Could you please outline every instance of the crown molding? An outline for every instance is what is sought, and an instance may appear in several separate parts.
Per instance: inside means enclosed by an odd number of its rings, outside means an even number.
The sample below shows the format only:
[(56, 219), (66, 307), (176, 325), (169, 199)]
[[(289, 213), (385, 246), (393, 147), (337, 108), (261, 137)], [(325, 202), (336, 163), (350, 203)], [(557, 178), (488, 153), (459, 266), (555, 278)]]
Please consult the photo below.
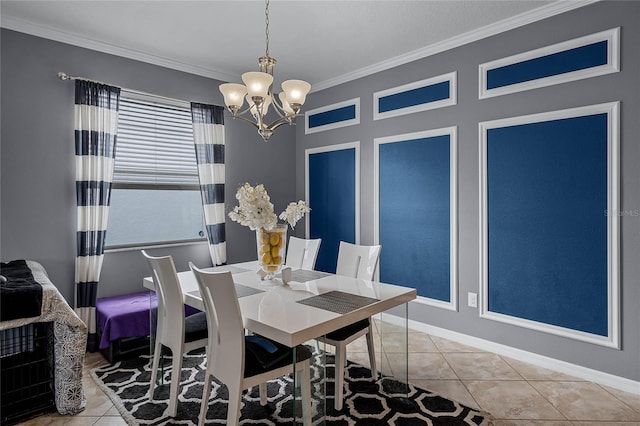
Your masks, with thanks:
[[(460, 35), (377, 63), (324, 81), (313, 84), (311, 93), (319, 91), (439, 53), (448, 50), (531, 23), (591, 4), (602, 0), (559, 0), (555, 2)], [(16, 18), (2, 14), (0, 21), (0, 27), (76, 46), (185, 72), (223, 81), (232, 81), (237, 78), (236, 74), (229, 71), (201, 67), (167, 58), (146, 53), (116, 45), (95, 40)]]
[(189, 73), (223, 81), (232, 81), (236, 76), (230, 72), (216, 69), (211, 69), (198, 66), (155, 55), (150, 54), (81, 36), (13, 17), (2, 15), (0, 22), (0, 27), (76, 46), (143, 62)]
[(320, 82), (314, 84), (311, 93), (319, 91), (370, 75), (387, 70), (391, 68), (411, 62), (498, 34), (513, 29), (597, 2), (602, 0), (578, 0), (574, 1), (558, 0), (558, 1), (503, 20), (421, 48), (336, 77), (331, 79)]

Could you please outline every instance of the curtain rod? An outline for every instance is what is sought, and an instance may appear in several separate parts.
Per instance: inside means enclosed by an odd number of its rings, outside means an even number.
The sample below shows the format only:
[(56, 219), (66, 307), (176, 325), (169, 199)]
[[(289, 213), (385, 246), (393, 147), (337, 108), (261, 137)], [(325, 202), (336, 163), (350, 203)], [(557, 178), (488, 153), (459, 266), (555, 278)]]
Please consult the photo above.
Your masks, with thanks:
[(190, 103), (189, 101), (173, 98), (163, 96), (149, 93), (133, 89), (126, 88), (96, 80), (91, 79), (83, 77), (75, 76), (71, 76), (63, 72), (58, 72), (57, 75), (59, 79), (63, 81), (76, 80), (83, 80), (105, 85), (121, 87), (119, 89), (129, 92), (137, 94), (166, 100), (167, 101), (183, 103)]

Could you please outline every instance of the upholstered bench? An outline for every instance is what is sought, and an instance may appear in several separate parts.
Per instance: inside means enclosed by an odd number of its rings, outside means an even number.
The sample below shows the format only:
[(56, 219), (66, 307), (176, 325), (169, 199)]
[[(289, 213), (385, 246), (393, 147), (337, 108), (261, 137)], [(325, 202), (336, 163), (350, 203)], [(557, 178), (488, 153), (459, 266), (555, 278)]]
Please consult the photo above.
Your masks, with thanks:
[[(144, 353), (150, 353), (150, 308), (157, 309), (157, 300), (155, 292), (144, 291), (136, 293), (108, 297), (98, 298), (96, 302), (96, 321), (99, 337), (99, 349), (105, 358), (111, 363)], [(190, 315), (199, 311), (194, 308), (185, 306), (185, 315)]]

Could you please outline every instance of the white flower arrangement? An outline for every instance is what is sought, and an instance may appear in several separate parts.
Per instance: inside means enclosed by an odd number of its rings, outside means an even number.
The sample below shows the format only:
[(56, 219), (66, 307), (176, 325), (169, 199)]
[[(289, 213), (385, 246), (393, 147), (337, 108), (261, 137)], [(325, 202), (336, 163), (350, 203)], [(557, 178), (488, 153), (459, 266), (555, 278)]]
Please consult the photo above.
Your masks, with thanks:
[(279, 218), (289, 224), (292, 230), (293, 230), (296, 223), (307, 213), (311, 210), (308, 206), (304, 200), (300, 200), (297, 202), (291, 202), (283, 212), (279, 216)]
[[(262, 183), (253, 187), (248, 183), (244, 183), (236, 192), (236, 198), (239, 204), (229, 213), (229, 217), (234, 221), (248, 227), (252, 230), (262, 229), (271, 230), (277, 225), (278, 217), (274, 212), (274, 207), (266, 190)], [(300, 200), (289, 204), (279, 217), (288, 224), (293, 229), (295, 225), (310, 209), (304, 200)]]

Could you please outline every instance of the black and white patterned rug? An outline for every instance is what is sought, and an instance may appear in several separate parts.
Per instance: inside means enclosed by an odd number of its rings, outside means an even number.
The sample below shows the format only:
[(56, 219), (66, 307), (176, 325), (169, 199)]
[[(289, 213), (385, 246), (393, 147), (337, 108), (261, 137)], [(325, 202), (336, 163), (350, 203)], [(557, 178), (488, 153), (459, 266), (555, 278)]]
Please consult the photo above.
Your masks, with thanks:
[[(386, 379), (373, 382), (368, 368), (349, 362), (345, 370), (344, 406), (342, 411), (335, 411), (333, 407), (333, 356), (327, 356), (326, 382), (322, 380), (321, 355), (315, 353), (312, 368), (312, 384), (317, 390), (326, 383), (327, 402), (313, 398), (314, 425), (319, 422), (318, 413), (326, 410), (325, 422), (329, 425), (488, 425), (490, 416), (426, 390), (409, 385), (409, 398), (393, 398), (397, 395), (393, 380)], [(148, 392), (151, 373), (149, 356), (142, 356), (91, 370), (91, 374), (96, 383), (109, 397), (129, 425), (197, 425), (204, 379), (205, 357), (200, 349), (185, 356), (182, 370), (177, 416), (173, 418), (167, 416), (165, 412), (168, 406), (169, 384), (157, 387), (154, 402), (149, 401)], [(257, 385), (243, 395), (240, 424), (277, 425), (291, 423), (293, 419), (291, 397), (292, 378), (288, 376), (268, 382), (268, 405), (260, 405)], [(212, 388), (207, 415), (207, 424), (225, 424), (228, 394), (225, 386), (216, 381)], [(165, 368), (165, 378), (170, 379), (170, 368)]]

